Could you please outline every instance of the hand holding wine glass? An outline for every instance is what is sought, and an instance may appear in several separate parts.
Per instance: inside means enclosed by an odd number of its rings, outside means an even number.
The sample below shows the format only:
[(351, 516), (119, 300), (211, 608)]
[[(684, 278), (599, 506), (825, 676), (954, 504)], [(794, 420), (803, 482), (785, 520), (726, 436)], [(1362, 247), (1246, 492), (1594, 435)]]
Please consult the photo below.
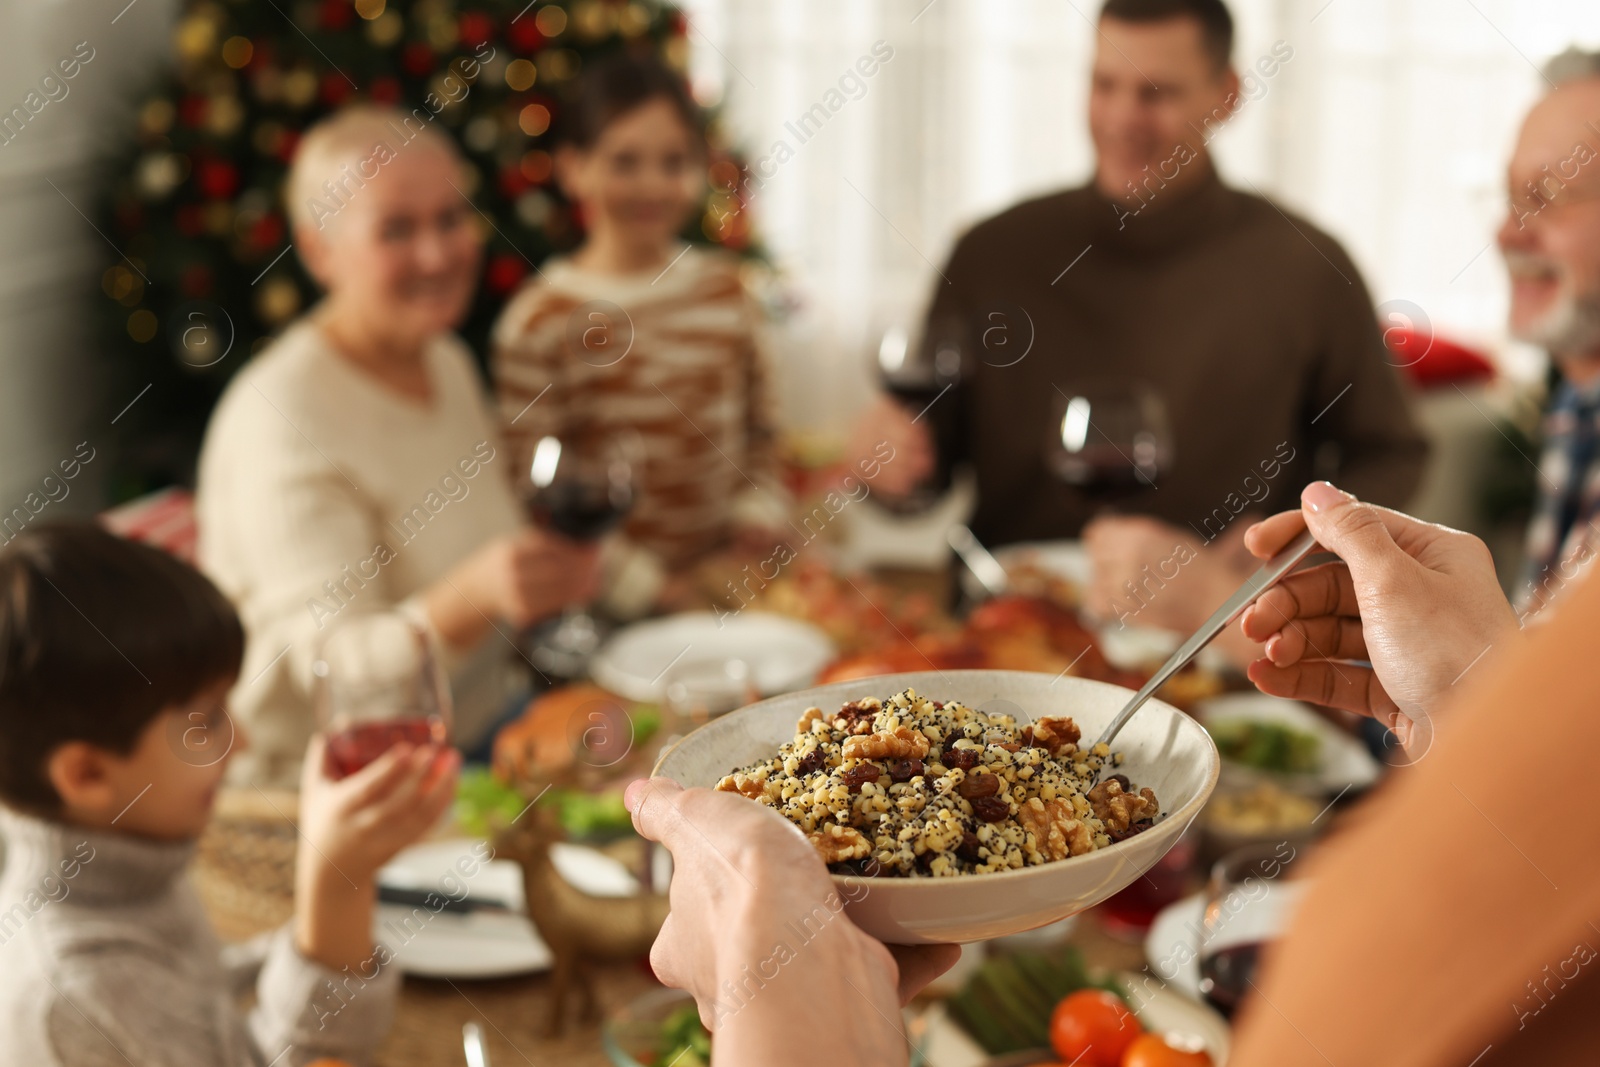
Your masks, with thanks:
[[(559, 436), (543, 436), (535, 446), (522, 496), (529, 516), (537, 527), (574, 543), (593, 546), (626, 518), (636, 499), (635, 471), (640, 448), (635, 436), (606, 433), (599, 427), (580, 425)], [(575, 596), (568, 600), (560, 623), (533, 648), (533, 660), (541, 668), (563, 677), (578, 677), (604, 636), (600, 625), (584, 606), (593, 592), (592, 586), (585, 596)]]
[(1052, 418), (1045, 451), (1046, 466), (1061, 480), (1105, 505), (1156, 487), (1158, 478), (1170, 468), (1173, 452), (1172, 436), (1164, 402), (1156, 391), (1133, 380), (1085, 381), (1059, 388), (1052, 407)]

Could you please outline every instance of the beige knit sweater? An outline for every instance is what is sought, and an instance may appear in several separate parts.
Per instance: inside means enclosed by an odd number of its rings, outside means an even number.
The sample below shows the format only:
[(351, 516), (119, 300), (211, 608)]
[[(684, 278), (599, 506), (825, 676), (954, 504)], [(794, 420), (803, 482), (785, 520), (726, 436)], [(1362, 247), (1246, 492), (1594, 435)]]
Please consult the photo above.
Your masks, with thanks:
[[(238, 608), (248, 637), (246, 657), (230, 706), (250, 734), (250, 748), (234, 756), (231, 780), (292, 787), (313, 723), (310, 668), (317, 636), (345, 613), (399, 607), (425, 622), (419, 594), (487, 541), (515, 529), (521, 520), (512, 491), (508, 459), (476, 369), (465, 346), (455, 336), (436, 337), (425, 352), (435, 395), (426, 405), (387, 389), (334, 352), (317, 325), (302, 319), (237, 375), (214, 412), (202, 451), (197, 498), (201, 566)], [(467, 746), (479, 739), (521, 680), (508, 639), (492, 631), (476, 648), (446, 656), (456, 707), (456, 739)]]
[[(400, 976), (393, 966), (365, 976), (336, 973), (299, 955), (287, 927), (249, 945), (221, 948), (184, 873), (194, 844), (157, 842), (37, 820), (0, 807), (0, 831), (7, 848), (0, 884), (0, 1067), (298, 1067), (325, 1056), (365, 1064), (391, 1024)], [(253, 988), (257, 1004), (246, 1014), (235, 1001)]]

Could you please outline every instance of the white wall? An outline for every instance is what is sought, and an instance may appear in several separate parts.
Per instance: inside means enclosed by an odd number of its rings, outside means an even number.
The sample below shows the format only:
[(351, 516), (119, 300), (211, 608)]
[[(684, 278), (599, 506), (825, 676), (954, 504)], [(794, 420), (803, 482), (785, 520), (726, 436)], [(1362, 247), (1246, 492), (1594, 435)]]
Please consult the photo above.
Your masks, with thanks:
[[(8, 513), (83, 440), (102, 446), (109, 436), (112, 415), (97, 372), (104, 366), (88, 352), (83, 300), (93, 298), (99, 275), (112, 251), (81, 212), (93, 217), (90, 180), (94, 154), (106, 150), (108, 131), (128, 131), (129, 124), (108, 119), (144, 85), (153, 61), (165, 50), (174, 0), (58, 0), (6, 0), (0, 7), (0, 117), (26, 102), (30, 91), (83, 41), (94, 55), (66, 85), (66, 96), (45, 103), (12, 140), (0, 146), (0, 412), (0, 513)], [(56, 509), (82, 512), (99, 506), (98, 476), (105, 468), (91, 463)]]

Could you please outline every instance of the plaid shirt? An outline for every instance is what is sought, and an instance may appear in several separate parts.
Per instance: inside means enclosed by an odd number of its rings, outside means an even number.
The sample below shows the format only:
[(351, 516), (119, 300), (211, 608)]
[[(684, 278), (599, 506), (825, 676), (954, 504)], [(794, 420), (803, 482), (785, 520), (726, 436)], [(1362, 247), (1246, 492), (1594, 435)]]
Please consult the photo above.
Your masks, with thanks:
[(1539, 501), (1528, 531), (1526, 547), (1527, 569), (1525, 587), (1518, 599), (1519, 610), (1526, 614), (1540, 609), (1586, 567), (1600, 543), (1600, 533), (1593, 524), (1600, 510), (1600, 382), (1581, 389), (1565, 381), (1559, 387), (1543, 423), (1544, 446), (1540, 464)]

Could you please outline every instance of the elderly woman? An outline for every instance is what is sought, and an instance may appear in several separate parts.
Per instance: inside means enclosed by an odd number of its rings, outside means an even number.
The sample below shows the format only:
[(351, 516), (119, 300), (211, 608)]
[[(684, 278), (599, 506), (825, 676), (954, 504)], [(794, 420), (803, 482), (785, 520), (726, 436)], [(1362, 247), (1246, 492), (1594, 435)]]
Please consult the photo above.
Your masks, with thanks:
[(481, 239), (457, 152), (449, 138), (398, 111), (361, 107), (344, 111), (307, 131), (289, 177), (287, 195), (297, 252), (327, 296), (237, 375), (213, 415), (201, 456), (198, 497), (202, 567), (238, 607), (248, 634), (248, 653), (230, 706), (250, 736), (250, 749), (234, 760), (232, 772), (240, 781), (291, 785), (313, 724), (309, 671), (318, 634), (346, 614), (397, 608), (431, 633), (450, 675), (455, 698), (457, 742), (470, 750), (513, 704), (522, 682), (502, 622), (518, 628), (593, 594), (594, 552), (527, 527), (519, 513), (505, 449), (469, 351), (451, 331), (469, 308), (481, 256)]

